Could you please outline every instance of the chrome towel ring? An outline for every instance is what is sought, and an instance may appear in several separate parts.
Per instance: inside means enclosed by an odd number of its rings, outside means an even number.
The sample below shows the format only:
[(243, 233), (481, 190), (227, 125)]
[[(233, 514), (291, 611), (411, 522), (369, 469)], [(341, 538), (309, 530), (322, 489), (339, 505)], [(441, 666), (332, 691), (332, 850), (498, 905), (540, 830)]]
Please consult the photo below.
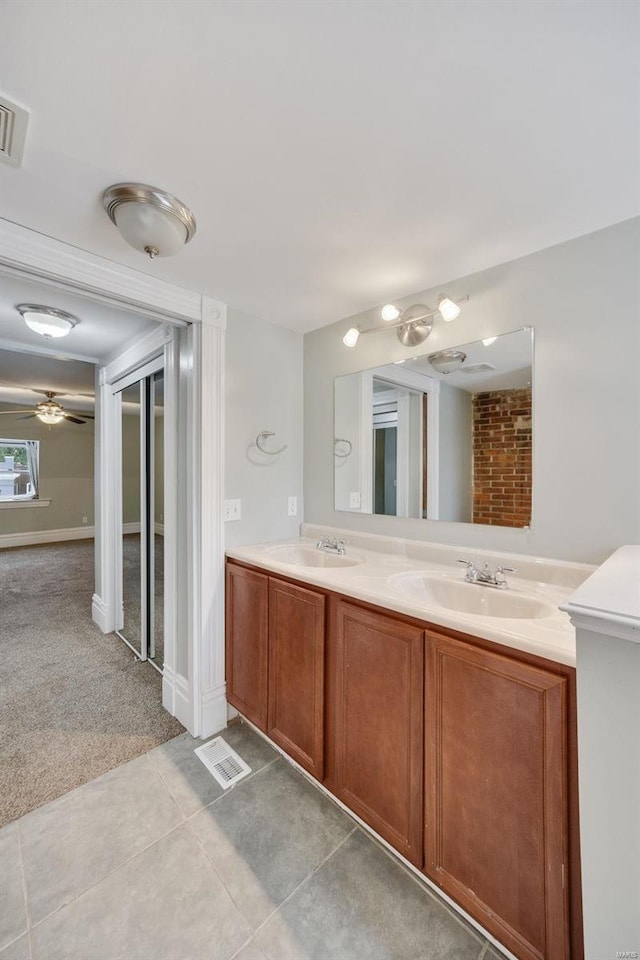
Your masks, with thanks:
[(269, 437), (275, 436), (274, 431), (262, 431), (257, 435), (255, 443), (258, 449), (263, 453), (271, 456), (275, 456), (280, 454), (287, 449), (287, 444), (285, 444), (280, 448), (276, 450), (271, 450), (267, 449), (263, 446), (263, 442)]

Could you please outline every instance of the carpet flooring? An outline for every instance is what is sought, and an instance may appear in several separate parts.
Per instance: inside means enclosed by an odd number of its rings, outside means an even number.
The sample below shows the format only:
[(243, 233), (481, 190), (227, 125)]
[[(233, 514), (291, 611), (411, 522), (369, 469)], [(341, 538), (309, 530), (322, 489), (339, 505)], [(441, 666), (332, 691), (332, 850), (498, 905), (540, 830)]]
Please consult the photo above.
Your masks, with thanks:
[(115, 634), (103, 635), (91, 620), (91, 600), (94, 588), (93, 542), (89, 540), (0, 550), (0, 826), (182, 733), (184, 727), (161, 706), (161, 678), (151, 665), (139, 662)]

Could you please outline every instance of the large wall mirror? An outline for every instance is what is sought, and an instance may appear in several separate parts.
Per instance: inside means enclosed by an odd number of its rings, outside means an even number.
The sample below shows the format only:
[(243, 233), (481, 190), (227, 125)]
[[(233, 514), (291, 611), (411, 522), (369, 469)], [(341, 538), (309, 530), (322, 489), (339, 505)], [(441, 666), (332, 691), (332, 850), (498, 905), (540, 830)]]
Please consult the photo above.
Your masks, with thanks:
[(531, 523), (532, 475), (532, 393), (533, 331), (529, 328), (445, 350), (428, 353), (335, 379), (335, 510), (342, 511), (527, 528)]

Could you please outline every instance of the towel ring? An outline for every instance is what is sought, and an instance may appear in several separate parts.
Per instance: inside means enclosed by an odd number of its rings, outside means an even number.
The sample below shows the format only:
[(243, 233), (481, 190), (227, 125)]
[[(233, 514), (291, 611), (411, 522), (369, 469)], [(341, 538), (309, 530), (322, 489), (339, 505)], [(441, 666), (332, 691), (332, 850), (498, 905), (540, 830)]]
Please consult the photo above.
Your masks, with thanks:
[[(342, 438), (334, 438), (334, 450), (335, 456), (341, 458), (345, 458), (349, 457), (352, 451), (352, 444), (349, 440)], [(347, 449), (346, 452), (341, 452), (337, 449), (337, 445), (341, 443), (347, 445)]]
[(263, 445), (263, 441), (267, 438), (275, 435), (274, 431), (262, 431), (257, 435), (255, 443), (258, 449), (263, 453), (267, 455), (274, 456), (281, 454), (285, 450), (287, 449), (287, 444), (284, 444), (279, 450), (268, 450)]

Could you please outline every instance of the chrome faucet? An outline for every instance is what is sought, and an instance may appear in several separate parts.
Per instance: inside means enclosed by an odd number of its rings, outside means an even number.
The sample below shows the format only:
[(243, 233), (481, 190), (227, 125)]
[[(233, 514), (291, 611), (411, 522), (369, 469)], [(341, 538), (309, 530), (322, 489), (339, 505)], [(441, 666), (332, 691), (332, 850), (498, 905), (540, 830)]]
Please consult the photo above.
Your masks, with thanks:
[(505, 589), (508, 584), (504, 573), (516, 573), (517, 571), (513, 568), (498, 566), (494, 572), (486, 561), (483, 567), (480, 571), (473, 562), (465, 559), (459, 559), (458, 562), (466, 565), (465, 577), (465, 581), (471, 583), (488, 586), (500, 589)]
[(349, 540), (326, 537), (319, 540), (316, 545), (317, 549), (342, 555), (346, 553), (345, 544), (349, 542)]

